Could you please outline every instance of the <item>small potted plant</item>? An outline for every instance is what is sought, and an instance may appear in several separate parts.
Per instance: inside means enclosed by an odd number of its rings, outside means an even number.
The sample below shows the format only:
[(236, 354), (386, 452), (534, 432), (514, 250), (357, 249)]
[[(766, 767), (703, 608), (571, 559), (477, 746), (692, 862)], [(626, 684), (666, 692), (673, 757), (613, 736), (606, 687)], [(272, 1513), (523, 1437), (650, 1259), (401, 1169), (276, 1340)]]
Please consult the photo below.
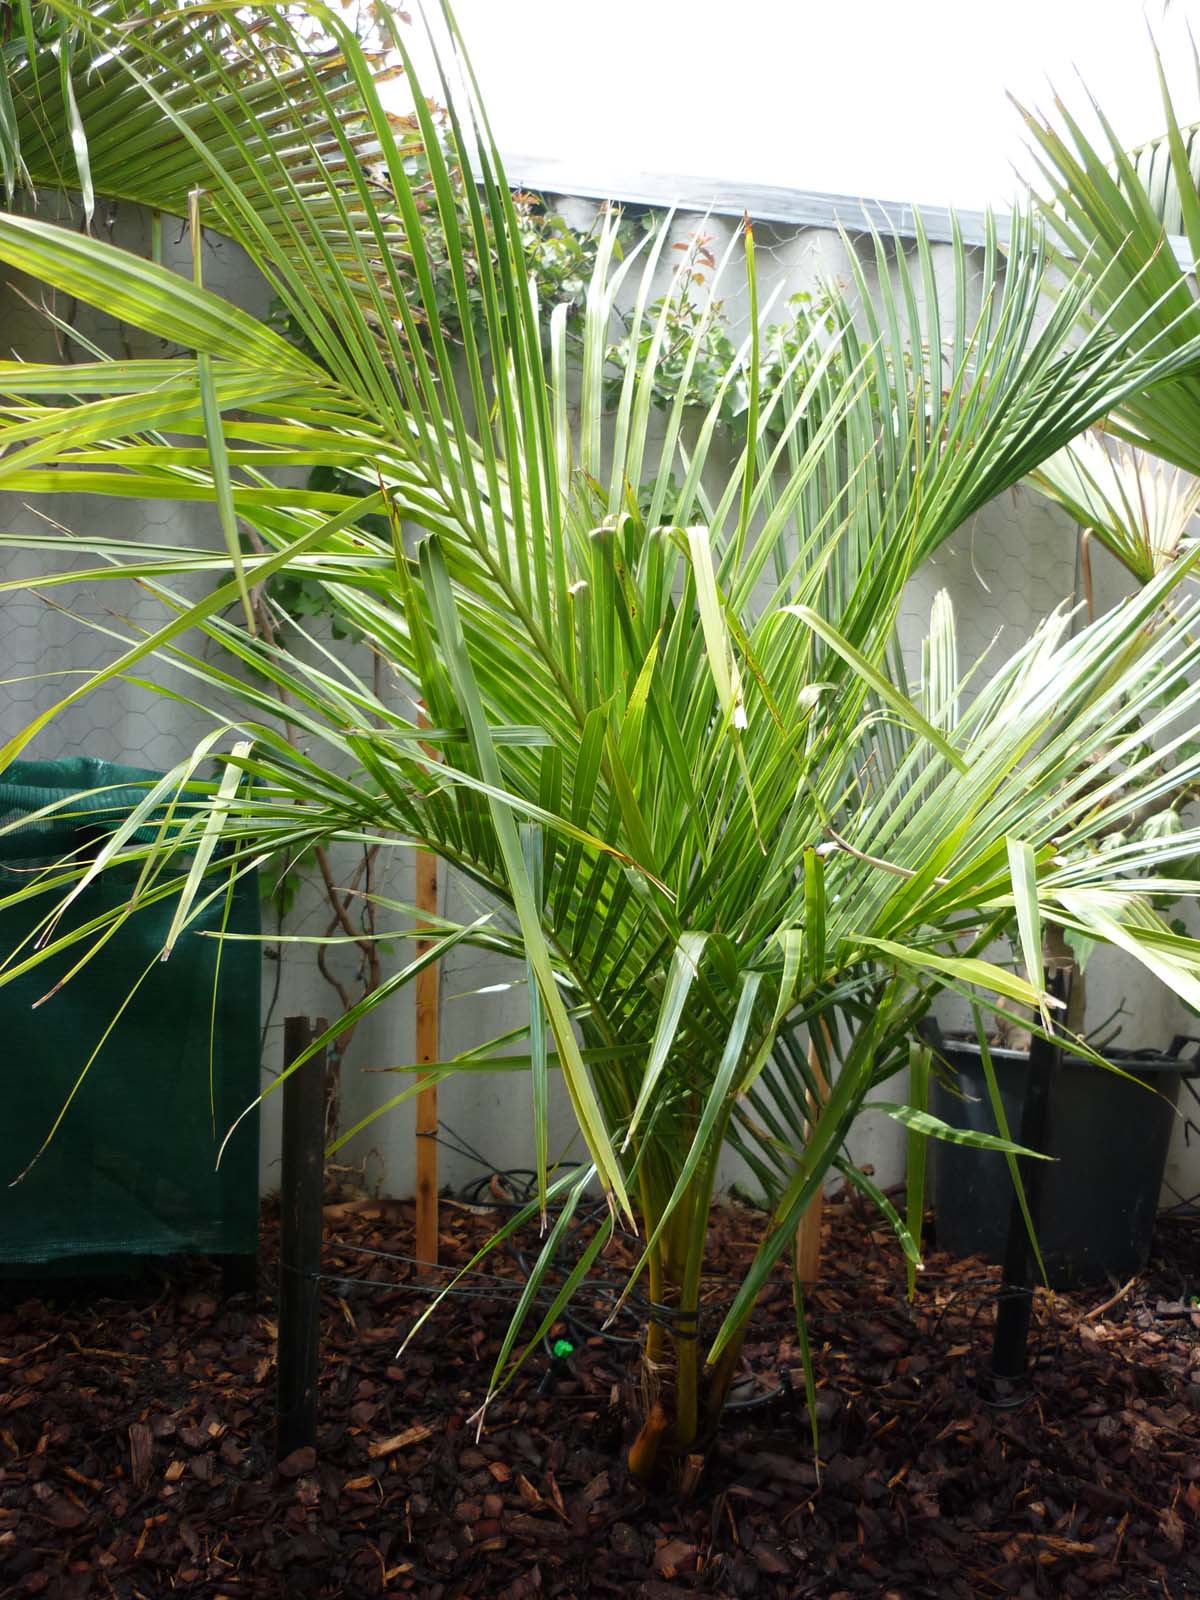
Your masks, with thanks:
[[(1037, 1172), (1037, 1241), (1048, 1283), (1055, 1287), (1127, 1278), (1142, 1268), (1148, 1256), (1182, 1076), (1200, 1071), (1200, 1056), (1185, 1057), (1191, 1036), (1179, 1033), (1166, 1051), (1115, 1042), (1122, 1033), (1120, 1004), (1089, 1030), (1086, 1021), (1087, 969), (1094, 942), (1081, 930), (1069, 930), (1046, 954), (1048, 963), (1069, 971), (1066, 1009), (1061, 1018), (1062, 1054), (1053, 1072), (1042, 1151), (1055, 1161)], [(1097, 538), (1141, 585), (1150, 581), (1178, 556), (1200, 499), (1200, 483), (1141, 450), (1092, 431), (1047, 461), (1031, 480), (1081, 524), (1079, 568), (1089, 622), (1096, 612), (1091, 543)], [(1086, 847), (1107, 857), (1165, 936), (1185, 934), (1182, 919), (1164, 920), (1200, 881), (1200, 857), (1183, 815), (1197, 795), (1194, 784), (1171, 784), (1163, 758), (1148, 738), (1136, 754), (1138, 769), (1158, 776), (1154, 798)], [(944, 1037), (934, 1023), (926, 1031), (936, 1057), (951, 1072), (933, 1079), (930, 1108), (954, 1126), (1003, 1135), (1020, 1130), (1031, 1079), (1029, 1019), (998, 1018), (989, 1037)], [(942, 1143), (933, 1154), (933, 1193), (939, 1244), (955, 1253), (1003, 1258), (1012, 1215), (1013, 1184), (1002, 1156)], [(1107, 769), (1101, 755), (1094, 789), (1097, 808), (1110, 803), (1120, 774)], [(1159, 863), (1175, 837), (1180, 841), (1167, 878), (1147, 875), (1150, 849)], [(1146, 713), (1131, 708), (1131, 731), (1142, 727)], [(1172, 741), (1177, 756), (1195, 741)], [(1097, 1056), (1118, 1070), (1104, 1072)]]

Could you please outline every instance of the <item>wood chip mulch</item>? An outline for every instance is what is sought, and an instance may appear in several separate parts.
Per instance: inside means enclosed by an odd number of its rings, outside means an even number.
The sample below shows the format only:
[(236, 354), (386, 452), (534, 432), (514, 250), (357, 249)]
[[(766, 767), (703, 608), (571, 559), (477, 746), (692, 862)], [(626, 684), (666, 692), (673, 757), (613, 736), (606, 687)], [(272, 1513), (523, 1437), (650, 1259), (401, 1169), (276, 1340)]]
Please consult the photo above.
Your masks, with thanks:
[[(0, 1286), (0, 1598), (158, 1600), (162, 1597), (584, 1597), (784, 1597), (1200, 1596), (1200, 1276), (1200, 1219), (1162, 1219), (1150, 1269), (1120, 1298), (1105, 1290), (1037, 1297), (1032, 1343), (1037, 1363), (1023, 1404), (1005, 1410), (984, 1398), (997, 1272), (931, 1252), (913, 1307), (906, 1302), (900, 1253), (874, 1214), (852, 1199), (827, 1205), (822, 1283), (809, 1296), (810, 1332), (819, 1370), (820, 1473), (812, 1454), (789, 1285), (772, 1285), (747, 1344), (739, 1397), (704, 1477), (689, 1498), (635, 1487), (623, 1472), (623, 1406), (630, 1348), (589, 1335), (586, 1302), (570, 1359), (554, 1363), (540, 1350), (490, 1410), (481, 1440), (470, 1423), (501, 1338), (520, 1264), (510, 1251), (487, 1265), (500, 1281), (482, 1280), (429, 1321), (400, 1360), (395, 1350), (423, 1302), (406, 1284), (411, 1266), (362, 1251), (410, 1252), (411, 1206), (363, 1199), (326, 1206), (326, 1273), (377, 1284), (373, 1291), (337, 1281), (324, 1285), (320, 1442), (276, 1465), (273, 1448), (275, 1219), (263, 1219), (262, 1297), (222, 1300), (220, 1272), (205, 1262), (162, 1262), (126, 1284)], [(714, 1211), (711, 1235), (719, 1279), (748, 1258), (761, 1219), (731, 1204)], [(443, 1261), (462, 1264), (497, 1218), (447, 1204), (443, 1212)], [(730, 1287), (718, 1280), (709, 1291), (715, 1313)], [(624, 1244), (599, 1265), (616, 1277)]]

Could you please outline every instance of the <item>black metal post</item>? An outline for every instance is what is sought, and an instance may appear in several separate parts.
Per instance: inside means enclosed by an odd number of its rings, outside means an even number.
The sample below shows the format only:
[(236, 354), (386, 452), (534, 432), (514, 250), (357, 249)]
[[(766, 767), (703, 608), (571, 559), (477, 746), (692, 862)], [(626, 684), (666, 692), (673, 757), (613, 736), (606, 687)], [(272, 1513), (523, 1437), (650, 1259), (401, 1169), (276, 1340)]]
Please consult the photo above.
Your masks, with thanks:
[[(319, 1276), (322, 1223), (324, 1144), (325, 1051), (298, 1068), (283, 1084), (283, 1106), (277, 1373), (277, 1459), (282, 1459), (303, 1445), (315, 1445), (319, 1354)], [(293, 1016), (285, 1020), (284, 1057), (289, 1066), (307, 1048), (313, 1036), (308, 1018)], [(317, 1021), (317, 1033), (324, 1032), (325, 1022)]]
[[(1033, 1299), (1034, 1258), (1025, 1219), (1014, 1189), (1007, 1234), (1001, 1295), (997, 1309), (991, 1368), (992, 1378), (1009, 1381), (1023, 1377), (1028, 1367), (1027, 1346)], [(1057, 1039), (1034, 1036), (1030, 1046), (1028, 1080), (1017, 1143), (1038, 1152), (1046, 1150), (1052, 1089), (1061, 1061), (1062, 1051)], [(1041, 1162), (1018, 1158), (1033, 1231), (1036, 1237), (1040, 1224)], [(1067, 986), (1065, 973), (1056, 969), (1047, 976), (1047, 992), (1056, 999), (1065, 1000)]]

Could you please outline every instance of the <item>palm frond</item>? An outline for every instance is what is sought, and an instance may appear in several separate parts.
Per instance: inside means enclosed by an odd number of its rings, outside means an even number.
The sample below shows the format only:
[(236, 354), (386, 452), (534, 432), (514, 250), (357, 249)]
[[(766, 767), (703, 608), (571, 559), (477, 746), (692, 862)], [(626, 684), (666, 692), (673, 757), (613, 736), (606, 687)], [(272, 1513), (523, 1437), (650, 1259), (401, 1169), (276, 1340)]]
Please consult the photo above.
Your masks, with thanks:
[(1095, 533), (1137, 579), (1147, 583), (1178, 555), (1200, 501), (1200, 482), (1143, 451), (1120, 441), (1107, 442), (1103, 434), (1092, 429), (1046, 460), (1031, 476), (1029, 481), (1069, 512), (1082, 527)]
[[(1194, 336), (1200, 320), (1194, 271), (1200, 252), (1200, 206), (1193, 169), (1196, 145), (1194, 133), (1183, 136), (1160, 65), (1159, 71), (1167, 133), (1155, 146), (1129, 154), (1099, 107), (1095, 108), (1109, 149), (1099, 150), (1061, 101), (1056, 108), (1064, 131), (1028, 111), (1022, 111), (1036, 149), (1037, 165), (1046, 186), (1043, 209), (1049, 229), (1070, 262), (1088, 265), (1097, 278), (1092, 315), (1117, 333), (1140, 340), (1153, 328), (1166, 345), (1184, 345)], [(1142, 445), (1192, 474), (1200, 473), (1196, 420), (1200, 413), (1200, 378), (1184, 370), (1168, 383), (1130, 396), (1108, 424), (1133, 443)], [(1168, 233), (1184, 233), (1192, 260), (1181, 263), (1168, 241)]]

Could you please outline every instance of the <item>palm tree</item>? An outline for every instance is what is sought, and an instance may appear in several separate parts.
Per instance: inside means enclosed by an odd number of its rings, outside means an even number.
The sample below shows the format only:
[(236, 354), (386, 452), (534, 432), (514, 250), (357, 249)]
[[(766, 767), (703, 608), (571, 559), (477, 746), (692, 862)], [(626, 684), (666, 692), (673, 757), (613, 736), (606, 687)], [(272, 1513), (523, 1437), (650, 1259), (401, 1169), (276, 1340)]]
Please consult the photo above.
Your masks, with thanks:
[[(718, 1418), (753, 1304), (832, 1167), (877, 1202), (915, 1261), (915, 1231), (842, 1152), (854, 1116), (874, 1103), (921, 1136), (961, 1136), (879, 1088), (909, 1062), (915, 1020), (948, 987), (984, 1006), (1050, 1006), (1040, 973), (1043, 924), (1119, 944), (1199, 1003), (1200, 946), (1168, 932), (1111, 858), (1081, 848), (1137, 806), (1159, 779), (1139, 771), (1127, 728), (1131, 703), (1167, 738), (1156, 696), (1177, 689), (1174, 716), (1195, 706), (1188, 553), (1122, 608), (1073, 635), (1056, 615), (964, 706), (949, 606), (934, 608), (923, 686), (910, 695), (899, 670), (895, 618), (908, 575), (976, 509), (1147, 385), (1184, 381), (1200, 352), (1170, 321), (1118, 337), (1103, 317), (1068, 343), (1096, 281), (1081, 271), (1045, 312), (1045, 252), (1032, 219), (1019, 216), (1006, 254), (989, 232), (979, 309), (969, 310), (973, 259), (955, 244), (949, 312), (938, 308), (930, 246), (868, 237), (831, 331), (814, 324), (787, 365), (765, 380), (751, 228), (722, 268), (746, 274), (751, 326), (707, 412), (689, 408), (687, 373), (716, 307), (715, 282), (699, 309), (675, 403), (651, 426), (656, 370), (663, 352), (666, 226), (621, 257), (615, 217), (604, 219), (580, 328), (530, 287), (505, 173), (476, 100), (438, 86), (450, 108), (445, 146), (415, 80), (412, 90), (431, 190), (414, 183), (367, 56), (336, 15), (309, 8), (339, 50), (315, 60), (279, 13), (213, 6), (82, 9), (52, 0), (71, 49), (55, 82), (12, 46), (13, 180), (62, 161), (56, 127), (85, 129), (90, 182), (217, 229), (244, 246), (303, 340), (289, 339), (167, 268), (27, 214), (0, 215), (0, 260), (166, 341), (167, 357), (0, 365), (0, 488), (204, 500), (216, 506), (225, 537), (210, 550), (52, 533), (2, 542), (95, 557), (62, 581), (135, 581), (161, 601), (167, 620), (148, 636), (111, 623), (115, 658), (58, 703), (143, 672), (210, 711), (215, 726), (87, 860), (70, 859), (8, 898), (74, 894), (109, 865), (139, 863), (139, 891), (108, 925), (45, 934), (8, 960), (7, 978), (69, 946), (80, 960), (142, 903), (176, 897), (172, 937), (238, 873), (334, 839), (433, 849), (483, 890), (496, 911), (442, 935), (361, 1003), (374, 1008), (458, 939), (489, 944), (525, 961), (531, 1002), (524, 1056), (500, 1039), (433, 1072), (526, 1071), (532, 1080), (538, 1196), (505, 1232), (541, 1212), (546, 1236), (491, 1379), (502, 1388), (620, 1228), (636, 1229), (642, 1251), (625, 1291), (646, 1313), (643, 1414), (632, 1465), (648, 1473), (663, 1448), (691, 1452)], [(313, 582), (427, 708), (429, 726), (388, 703), (317, 637), (290, 647), (257, 621), (267, 580), (284, 571)], [(769, 1200), (756, 1255), (719, 1327), (700, 1320), (708, 1210), (721, 1150), (741, 1150)], [(552, 1071), (563, 1079), (589, 1160), (581, 1170), (552, 1163), (545, 1116)], [(549, 1267), (593, 1182), (609, 1204), (560, 1288)], [(746, 443), (724, 465), (715, 439), (724, 386), (747, 385)], [(638, 355), (611, 394), (606, 352), (620, 302)], [(450, 342), (425, 236), (446, 240), (457, 342)], [(992, 935), (1016, 921), (1025, 974), (986, 959)], [(335, 466), (334, 488), (289, 487), (279, 468)], [(1147, 840), (1134, 853), (1165, 882), (1175, 842)], [(53, 719), (52, 709), (7, 745), (7, 764)], [(219, 579), (200, 600), (176, 581), (194, 573)], [(395, 55), (412, 74), (402, 30), (388, 21)]]

